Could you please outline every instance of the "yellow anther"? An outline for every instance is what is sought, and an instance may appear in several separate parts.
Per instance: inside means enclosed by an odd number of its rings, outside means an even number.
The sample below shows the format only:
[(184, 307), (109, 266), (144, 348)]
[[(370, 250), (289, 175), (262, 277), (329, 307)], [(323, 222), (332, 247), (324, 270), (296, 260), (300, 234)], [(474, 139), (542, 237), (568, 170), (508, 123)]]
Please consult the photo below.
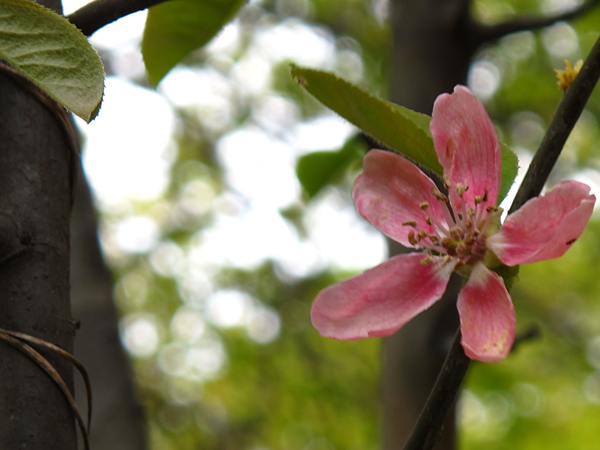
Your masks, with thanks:
[(427, 256), (420, 261), (422, 265), (426, 265), (434, 262), (434, 260), (432, 256)]
[(409, 220), (402, 223), (403, 226), (408, 226), (415, 227), (417, 226), (417, 222), (413, 220)]
[(432, 234), (428, 235), (428, 237), (432, 243), (434, 243), (438, 242), (438, 237), (435, 235)]
[(449, 177), (447, 174), (444, 174), (443, 177), (444, 187), (445, 185), (446, 189), (450, 188), (451, 184)]
[(422, 210), (427, 210), (429, 206), (429, 203), (425, 201), (423, 202), (419, 205), (419, 208)]
[(493, 205), (488, 205), (486, 208), (486, 211), (489, 213), (496, 212), (500, 209), (497, 206)]
[(428, 215), (425, 219), (425, 221), (428, 225), (432, 225), (432, 221), (430, 217)]
[(418, 232), (417, 237), (418, 241), (420, 241), (424, 238), (428, 236), (427, 233), (421, 230), (421, 231)]
[(457, 183), (456, 187), (456, 191), (459, 197), (463, 197), (461, 196), (468, 190), (468, 186), (464, 185), (460, 183)]
[(435, 188), (433, 188), (431, 192), (437, 199), (444, 202), (448, 202), (448, 197), (442, 193), (442, 192)]
[(472, 208), (468, 208), (467, 211), (467, 216), (471, 217), (475, 215), (476, 211)]
[(443, 258), (442, 266), (444, 266), (451, 262), (453, 258), (451, 256), (447, 255)]

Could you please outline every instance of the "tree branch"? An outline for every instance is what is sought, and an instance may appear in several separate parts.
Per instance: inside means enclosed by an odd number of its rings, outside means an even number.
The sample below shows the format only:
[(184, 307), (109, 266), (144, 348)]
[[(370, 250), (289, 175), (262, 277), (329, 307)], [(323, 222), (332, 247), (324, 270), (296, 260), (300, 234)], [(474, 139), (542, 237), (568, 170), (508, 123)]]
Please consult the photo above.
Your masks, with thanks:
[(584, 14), (599, 4), (600, 0), (588, 0), (578, 7), (566, 12), (556, 15), (547, 17), (529, 16), (519, 17), (513, 20), (494, 25), (483, 25), (472, 20), (470, 24), (470, 31), (479, 43), (487, 42), (498, 39), (509, 34), (522, 31), (540, 29), (554, 24), (561, 21), (566, 21), (574, 19)]
[[(539, 195), (570, 133), (587, 102), (600, 76), (600, 37), (587, 58), (579, 74), (563, 98), (542, 142), (539, 147), (511, 207), (510, 212), (517, 210), (528, 200)], [(404, 450), (430, 450), (438, 440), (444, 419), (455, 399), (470, 362), (464, 353), (460, 342), (461, 335), (459, 330), (434, 386)]]
[(169, 0), (96, 0), (78, 9), (78, 10), (66, 17), (67, 19), (76, 26), (87, 36), (89, 36), (106, 25), (130, 14), (164, 2)]
[(588, 100), (600, 76), (600, 37), (589, 54), (579, 74), (564, 96), (542, 141), (531, 163), (510, 209), (509, 214), (517, 210), (528, 200), (539, 195), (555, 164), (569, 135), (576, 123)]
[(404, 447), (404, 450), (429, 450), (436, 444), (441, 435), (443, 423), (450, 408), (454, 403), (459, 389), (466, 374), (471, 361), (465, 354), (461, 342), (460, 328), (457, 332), (451, 348), (419, 418), (412, 433)]

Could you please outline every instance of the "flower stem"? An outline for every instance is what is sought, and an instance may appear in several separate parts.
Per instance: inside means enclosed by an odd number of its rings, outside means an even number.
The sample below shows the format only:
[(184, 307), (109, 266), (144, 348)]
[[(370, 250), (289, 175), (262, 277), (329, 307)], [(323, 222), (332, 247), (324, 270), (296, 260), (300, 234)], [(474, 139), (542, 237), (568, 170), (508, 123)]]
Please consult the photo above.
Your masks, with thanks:
[[(509, 213), (516, 211), (528, 200), (539, 195), (551, 172), (560, 154), (569, 135), (576, 123), (588, 100), (600, 76), (600, 39), (599, 37), (587, 58), (579, 74), (564, 96), (521, 184)], [(459, 329), (443, 366), (412, 433), (404, 447), (404, 450), (431, 450), (440, 437), (444, 420), (457, 395), (470, 363), (469, 359), (464, 353), (461, 343), (461, 334)]]

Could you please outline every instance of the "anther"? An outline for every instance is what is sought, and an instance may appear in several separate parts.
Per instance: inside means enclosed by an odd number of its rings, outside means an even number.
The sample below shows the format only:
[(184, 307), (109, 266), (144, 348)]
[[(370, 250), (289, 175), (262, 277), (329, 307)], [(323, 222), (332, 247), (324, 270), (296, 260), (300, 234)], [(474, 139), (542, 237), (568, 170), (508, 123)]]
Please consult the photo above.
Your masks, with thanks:
[(468, 251), (468, 249), (467, 245), (463, 242), (459, 242), (456, 247), (456, 253), (461, 256), (466, 255)]
[(423, 210), (427, 210), (428, 206), (429, 208), (429, 203), (425, 201), (426, 202), (422, 202), (419, 206), (420, 209)]
[(458, 196), (462, 198), (462, 196), (464, 193), (464, 192), (468, 190), (468, 186), (466, 186), (460, 183), (457, 183), (456, 187), (456, 191), (458, 195)]
[(408, 240), (410, 244), (414, 246), (415, 245), (419, 242), (418, 241), (415, 237), (415, 232), (411, 230), (408, 235)]
[(434, 260), (432, 256), (427, 256), (420, 261), (422, 265), (426, 265), (434, 262)]
[(413, 220), (409, 220), (402, 223), (403, 226), (408, 226), (415, 227), (417, 226), (417, 222)]
[(486, 211), (489, 213), (496, 212), (500, 209), (497, 206), (493, 205), (488, 205), (486, 208)]
[(472, 208), (468, 208), (467, 211), (467, 216), (471, 217), (475, 215), (476, 211)]
[(425, 221), (428, 225), (432, 225), (432, 221), (430, 217), (428, 215), (425, 219)]
[(451, 238), (452, 238), (456, 241), (461, 240), (461, 236), (462, 237), (459, 229), (457, 228), (452, 228), (449, 230), (450, 234)]
[(444, 202), (448, 202), (448, 197), (438, 190), (439, 189), (433, 188), (431, 192), (437, 199)]
[(447, 174), (444, 174), (443, 177), (444, 187), (445, 185), (446, 189), (450, 188), (451, 184), (449, 177)]

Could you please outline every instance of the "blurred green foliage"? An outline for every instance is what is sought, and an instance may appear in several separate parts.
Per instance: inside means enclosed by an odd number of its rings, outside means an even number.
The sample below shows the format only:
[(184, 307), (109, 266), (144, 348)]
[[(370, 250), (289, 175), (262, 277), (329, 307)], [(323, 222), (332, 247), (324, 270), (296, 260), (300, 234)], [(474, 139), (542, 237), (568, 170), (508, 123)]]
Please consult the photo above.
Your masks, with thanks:
[[(216, 148), (219, 138), (241, 127), (257, 126), (256, 102), (260, 95), (273, 95), (294, 105), (297, 121), (307, 122), (325, 113), (321, 107), (298, 88), (289, 75), (289, 61), (276, 61), (269, 69), (270, 81), (267, 93), (236, 97), (230, 121), (210, 122), (208, 114), (178, 110), (177, 157), (173, 164), (170, 188), (158, 204), (134, 204), (133, 211), (154, 217), (161, 226), (161, 247), (146, 254), (113, 256), (118, 304), (125, 321), (139, 318), (152, 321), (158, 331), (158, 348), (133, 356), (141, 398), (147, 407), (152, 446), (155, 450), (194, 449), (371, 450), (379, 447), (381, 412), (379, 394), (380, 340), (374, 339), (342, 343), (320, 337), (310, 324), (308, 309), (321, 288), (352, 275), (332, 269), (302, 277), (291, 277), (270, 261), (251, 271), (224, 266), (206, 273), (204, 280), (189, 280), (169, 258), (174, 253), (194, 261), (194, 249), (223, 206), (217, 199), (230, 192)], [(554, 449), (595, 449), (600, 405), (600, 227), (597, 218), (564, 258), (523, 267), (512, 291), (518, 319), (518, 332), (525, 332), (534, 324), (541, 328), (543, 337), (522, 343), (512, 356), (497, 364), (473, 364), (462, 396), (459, 415), (461, 449)], [(573, 62), (585, 56), (600, 32), (600, 7), (580, 19), (539, 31), (514, 34), (481, 49), (470, 72), (505, 143), (518, 153), (523, 166), (536, 148), (562, 95), (556, 86), (554, 71), (567, 57)], [(332, 70), (382, 95), (388, 90), (389, 31), (383, 0), (264, 0), (243, 8), (238, 19), (243, 46), (237, 55), (221, 59), (199, 52), (186, 59), (187, 65), (229, 77), (250, 50), (253, 36), (268, 25), (301, 23), (334, 40), (337, 58)], [(354, 137), (335, 152), (309, 154), (300, 161), (306, 200), (280, 212), (285, 221), (303, 235), (303, 222), (312, 202), (318, 201), (325, 191), (344, 192), (347, 198), (361, 158)], [(593, 183), (599, 179), (600, 160), (599, 135), (600, 96), (596, 91), (574, 131), (550, 182), (573, 177)], [(251, 326), (224, 327), (205, 319), (207, 294), (216, 290), (247, 294), (254, 308), (274, 313), (280, 322), (279, 333), (271, 340), (253, 337)], [(537, 13), (552, 3), (535, 0), (478, 0), (472, 6), (479, 20), (490, 24), (523, 13)], [(182, 317), (205, 328), (195, 336), (192, 328), (176, 328)], [(189, 355), (201, 355), (202, 366), (187, 367)], [(185, 208), (190, 200), (206, 207)], [(310, 170), (311, 162), (320, 165), (321, 172)], [(113, 219), (106, 212), (105, 223)]]

